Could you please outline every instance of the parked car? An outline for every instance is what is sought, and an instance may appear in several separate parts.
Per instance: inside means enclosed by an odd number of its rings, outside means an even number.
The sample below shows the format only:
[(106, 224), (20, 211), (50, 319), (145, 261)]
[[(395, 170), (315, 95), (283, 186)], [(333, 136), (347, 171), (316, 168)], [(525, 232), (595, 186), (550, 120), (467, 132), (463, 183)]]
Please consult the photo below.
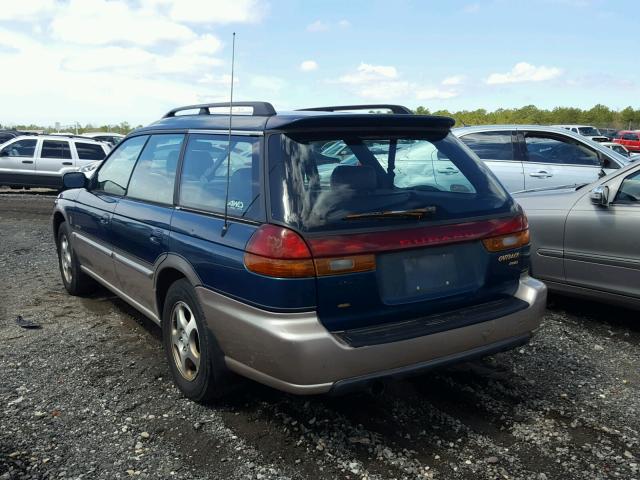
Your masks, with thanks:
[(12, 139), (22, 135), (27, 135), (28, 133), (16, 130), (0, 130), (0, 145), (3, 144)]
[(619, 130), (614, 128), (600, 128), (598, 129), (603, 136), (607, 137), (608, 141), (612, 141), (616, 136)]
[(62, 188), (62, 176), (64, 172), (74, 168), (79, 168), (97, 160), (104, 159), (111, 148), (107, 144), (84, 138), (46, 135), (27, 135), (16, 137), (0, 146), (0, 185), (6, 185), (16, 187), (39, 187)]
[[(198, 401), (224, 394), (233, 372), (278, 389), (299, 394), (341, 392), (392, 375), (409, 375), (443, 364), (489, 354), (524, 344), (539, 324), (547, 302), (544, 284), (528, 276), (528, 234), (526, 217), (488, 169), (451, 134), (452, 118), (405, 114), (356, 114), (301, 111), (278, 113), (266, 102), (233, 103), (233, 107), (252, 108), (253, 115), (234, 115), (229, 145), (229, 116), (212, 113), (230, 104), (209, 104), (175, 108), (157, 122), (133, 132), (119, 144), (89, 180), (80, 172), (68, 173), (54, 209), (53, 226), (63, 284), (71, 295), (88, 292), (93, 278), (162, 326), (164, 346), (174, 381), (186, 396)], [(437, 163), (457, 169), (455, 183), (437, 171), (414, 182), (395, 170), (394, 153), (399, 140), (428, 145), (425, 167), (433, 169), (433, 153), (437, 151)], [(328, 184), (321, 183), (316, 156), (327, 142), (340, 140), (349, 146), (359, 163), (345, 166), (335, 157)], [(387, 155), (382, 159), (380, 144), (387, 145)]]
[(629, 159), (629, 161), (634, 161), (638, 158), (640, 158), (640, 153), (633, 153), (629, 151), (626, 147), (618, 143), (612, 142), (602, 142), (601, 144), (606, 147), (611, 149), (617, 153)]
[(453, 129), (453, 133), (457, 136), (487, 164), (507, 189), (511, 192), (562, 185), (588, 183), (625, 165), (628, 159), (597, 143), (571, 131), (552, 127), (536, 125), (486, 125)]
[(87, 132), (82, 134), (82, 136), (94, 139), (94, 140), (101, 141), (109, 143), (112, 147), (118, 144), (126, 136), (121, 134), (112, 132)]
[(640, 222), (640, 164), (634, 163), (593, 183), (577, 187), (518, 193), (514, 196), (526, 212), (530, 223), (532, 246), (531, 254), (532, 274), (546, 283), (550, 290), (563, 293), (636, 308), (640, 308), (640, 250), (638, 246), (638, 226)]
[(599, 142), (604, 142), (609, 140), (609, 138), (600, 132), (597, 128), (593, 126), (583, 125), (553, 125), (553, 127), (562, 128), (577, 133), (590, 139), (591, 140)]
[(640, 152), (640, 132), (627, 130), (623, 130), (618, 132), (616, 136), (613, 140), (613, 142), (623, 145), (625, 148), (631, 152)]

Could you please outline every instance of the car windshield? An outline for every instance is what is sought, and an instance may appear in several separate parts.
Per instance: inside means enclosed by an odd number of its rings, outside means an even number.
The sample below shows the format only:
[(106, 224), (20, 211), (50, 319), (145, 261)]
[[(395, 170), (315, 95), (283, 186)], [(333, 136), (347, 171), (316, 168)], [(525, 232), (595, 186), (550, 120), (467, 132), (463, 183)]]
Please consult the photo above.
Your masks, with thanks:
[(341, 132), (331, 135), (299, 134), (273, 134), (269, 141), (271, 212), (273, 218), (303, 231), (365, 227), (376, 225), (380, 222), (426, 222), (475, 217), (511, 211), (512, 205), (508, 195), (481, 161), (477, 161), (455, 137), (447, 132), (442, 132), (400, 135), (364, 135), (360, 133)]
[(596, 128), (592, 127), (579, 127), (578, 131), (581, 135), (588, 136), (601, 136), (600, 132)]

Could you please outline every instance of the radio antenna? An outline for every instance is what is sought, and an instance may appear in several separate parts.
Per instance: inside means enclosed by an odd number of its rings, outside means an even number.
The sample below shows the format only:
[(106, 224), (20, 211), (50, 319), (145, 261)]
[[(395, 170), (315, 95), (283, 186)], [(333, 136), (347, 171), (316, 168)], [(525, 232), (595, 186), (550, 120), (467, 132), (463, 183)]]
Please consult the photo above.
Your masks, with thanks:
[(226, 189), (224, 211), (224, 223), (221, 236), (224, 236), (228, 230), (228, 209), (229, 195), (230, 173), (231, 145), (232, 124), (233, 110), (232, 112), (233, 104), (234, 71), (235, 55), (235, 41), (236, 33), (233, 31), (232, 49), (231, 72), (230, 100), (229, 105), (229, 127), (228, 134), (227, 157), (227, 172)]

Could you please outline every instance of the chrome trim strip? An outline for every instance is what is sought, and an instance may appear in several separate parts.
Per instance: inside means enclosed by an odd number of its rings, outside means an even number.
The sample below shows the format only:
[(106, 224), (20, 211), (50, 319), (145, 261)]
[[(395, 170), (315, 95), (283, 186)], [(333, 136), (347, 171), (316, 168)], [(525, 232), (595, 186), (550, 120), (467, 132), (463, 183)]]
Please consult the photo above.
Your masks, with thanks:
[[(228, 135), (230, 130), (221, 130), (195, 129), (188, 129), (186, 133), (193, 134), (221, 134)], [(257, 131), (231, 130), (231, 135), (257, 136), (262, 136), (264, 135), (263, 131)]]
[(80, 240), (104, 254), (110, 257), (113, 257), (114, 252), (110, 249), (87, 237), (76, 232), (72, 232), (72, 238), (76, 238)]
[(577, 252), (565, 252), (564, 259), (569, 260), (578, 261), (588, 263), (594, 263), (609, 266), (631, 269), (640, 270), (640, 261), (627, 258), (615, 257)]
[(162, 324), (160, 320), (154, 312), (147, 308), (142, 305), (135, 300), (130, 297), (109, 282), (105, 280), (97, 274), (85, 266), (81, 265), (81, 269), (121, 298), (159, 325)]
[(114, 251), (112, 255), (113, 258), (123, 264), (133, 269), (147, 277), (150, 278), (153, 276), (154, 271), (139, 263), (121, 254)]

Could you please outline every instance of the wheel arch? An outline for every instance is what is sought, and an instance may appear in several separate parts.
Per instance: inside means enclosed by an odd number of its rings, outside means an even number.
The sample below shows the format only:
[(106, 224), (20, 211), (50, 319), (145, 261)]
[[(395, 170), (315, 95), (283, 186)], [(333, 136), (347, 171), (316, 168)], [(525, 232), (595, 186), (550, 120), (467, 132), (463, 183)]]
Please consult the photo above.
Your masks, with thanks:
[(61, 224), (67, 221), (65, 216), (61, 210), (55, 210), (52, 219), (52, 226), (53, 230), (54, 240), (57, 246), (58, 240), (58, 235), (59, 229)]
[(162, 319), (165, 298), (169, 288), (175, 281), (183, 278), (187, 279), (193, 287), (199, 286), (202, 282), (190, 263), (182, 257), (175, 254), (169, 254), (160, 264), (157, 269), (154, 278), (154, 285), (156, 308), (159, 319)]

